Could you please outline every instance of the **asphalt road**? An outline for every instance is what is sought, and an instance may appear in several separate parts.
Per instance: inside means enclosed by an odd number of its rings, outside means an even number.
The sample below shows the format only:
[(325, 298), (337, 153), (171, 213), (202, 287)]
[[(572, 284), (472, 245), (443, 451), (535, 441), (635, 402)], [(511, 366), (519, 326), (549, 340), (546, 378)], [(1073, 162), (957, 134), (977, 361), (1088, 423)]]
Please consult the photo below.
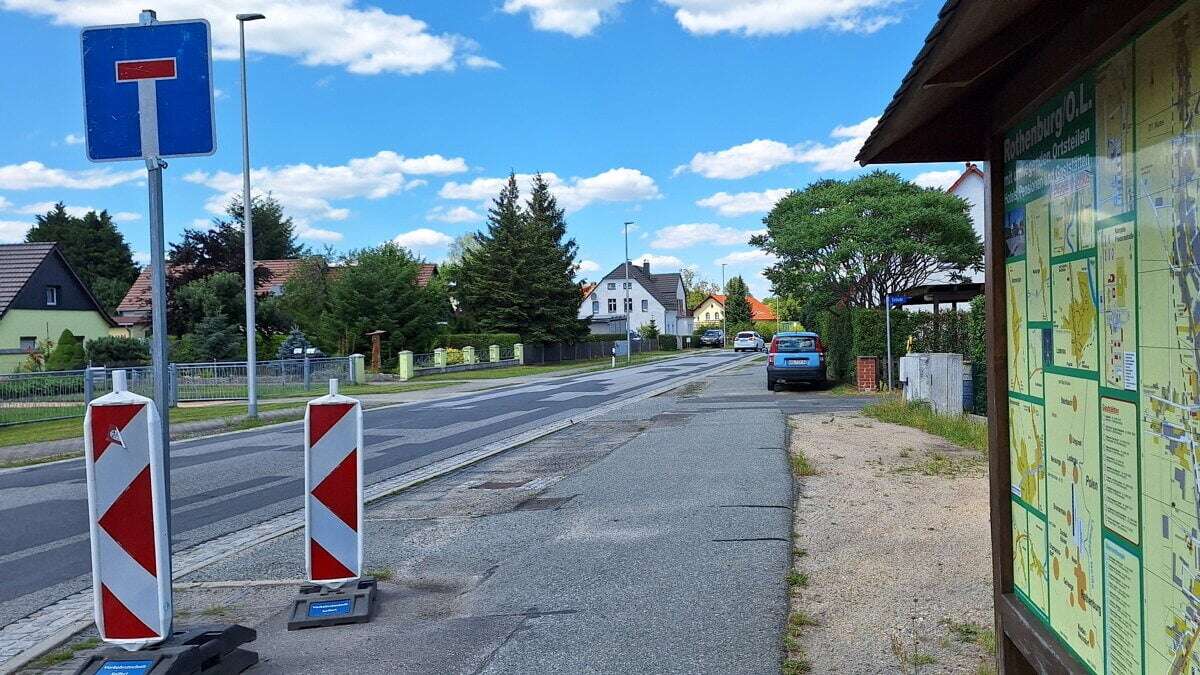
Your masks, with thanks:
[[(365, 471), (368, 484), (400, 474), (459, 453), (697, 373), (746, 356), (708, 352), (660, 363), (538, 382), (365, 413)], [(302, 424), (291, 424), (221, 437), (173, 443), (172, 450), (173, 546), (188, 547), (302, 507)], [(90, 585), (85, 476), (81, 460), (0, 473), (0, 579), (0, 626)]]

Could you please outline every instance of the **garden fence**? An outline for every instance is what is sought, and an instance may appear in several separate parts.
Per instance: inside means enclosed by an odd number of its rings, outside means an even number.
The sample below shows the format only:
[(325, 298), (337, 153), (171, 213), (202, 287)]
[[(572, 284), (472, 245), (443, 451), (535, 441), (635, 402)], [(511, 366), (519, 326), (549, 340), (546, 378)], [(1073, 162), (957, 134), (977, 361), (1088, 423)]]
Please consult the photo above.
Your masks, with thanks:
[[(97, 367), (83, 370), (6, 374), (0, 374), (0, 426), (29, 422), (82, 417), (89, 401), (111, 391), (114, 370), (126, 370), (129, 390), (147, 397), (153, 397), (153, 367), (106, 368)], [(257, 390), (260, 399), (301, 397), (321, 388), (327, 380), (335, 378), (347, 383), (354, 383), (354, 371), (350, 357), (336, 357), (267, 361), (257, 362)], [(190, 401), (235, 401), (248, 399), (247, 362), (169, 364), (168, 376), (171, 404)]]

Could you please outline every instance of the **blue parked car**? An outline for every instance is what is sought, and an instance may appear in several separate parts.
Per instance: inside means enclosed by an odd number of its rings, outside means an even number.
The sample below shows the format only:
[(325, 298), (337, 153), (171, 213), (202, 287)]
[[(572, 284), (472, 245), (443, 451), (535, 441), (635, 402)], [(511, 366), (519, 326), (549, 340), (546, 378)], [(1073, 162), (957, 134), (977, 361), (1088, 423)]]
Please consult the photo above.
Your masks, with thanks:
[(767, 386), (769, 390), (774, 390), (784, 383), (824, 383), (826, 379), (825, 349), (818, 334), (810, 332), (783, 332), (775, 335), (769, 346), (767, 364)]

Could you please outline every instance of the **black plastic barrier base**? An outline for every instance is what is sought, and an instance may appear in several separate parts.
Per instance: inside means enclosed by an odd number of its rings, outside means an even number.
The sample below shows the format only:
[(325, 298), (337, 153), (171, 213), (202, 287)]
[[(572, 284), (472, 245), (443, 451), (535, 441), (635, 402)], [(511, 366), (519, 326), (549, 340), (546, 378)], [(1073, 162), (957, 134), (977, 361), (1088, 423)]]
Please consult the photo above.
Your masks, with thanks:
[(369, 622), (372, 614), (377, 587), (375, 578), (363, 577), (336, 590), (330, 590), (318, 585), (307, 585), (301, 588), (300, 593), (294, 602), (287, 630), (293, 630)]
[(77, 675), (117, 673), (124, 675), (235, 675), (258, 663), (258, 654), (239, 647), (255, 640), (257, 636), (255, 630), (239, 625), (208, 625), (175, 632), (164, 642), (154, 647), (132, 652), (113, 648), (93, 656), (76, 671)]

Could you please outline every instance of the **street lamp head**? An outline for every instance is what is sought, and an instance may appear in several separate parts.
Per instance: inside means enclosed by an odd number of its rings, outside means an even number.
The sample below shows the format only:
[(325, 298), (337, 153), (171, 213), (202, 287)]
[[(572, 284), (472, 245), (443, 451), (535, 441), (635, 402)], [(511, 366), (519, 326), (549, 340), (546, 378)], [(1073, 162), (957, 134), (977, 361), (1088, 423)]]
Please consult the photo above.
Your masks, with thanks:
[(240, 22), (245, 22), (258, 20), (265, 19), (265, 15), (257, 13), (246, 13), (244, 14), (237, 14), (236, 19)]

